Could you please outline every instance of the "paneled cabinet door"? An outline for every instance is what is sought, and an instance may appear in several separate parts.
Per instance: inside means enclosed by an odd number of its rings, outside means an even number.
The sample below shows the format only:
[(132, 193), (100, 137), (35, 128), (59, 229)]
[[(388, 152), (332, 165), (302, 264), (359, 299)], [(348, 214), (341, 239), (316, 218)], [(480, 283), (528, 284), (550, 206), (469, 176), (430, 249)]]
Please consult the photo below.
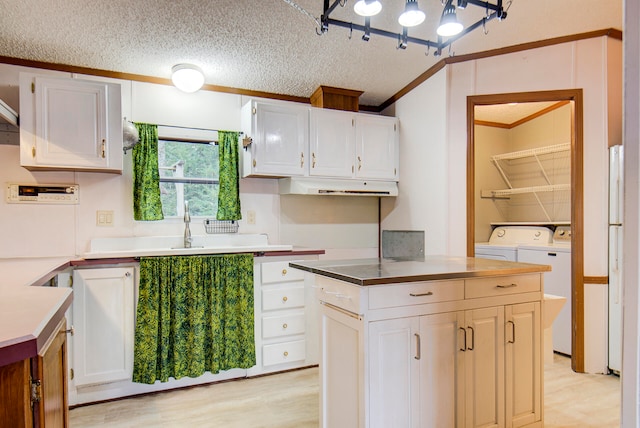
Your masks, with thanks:
[(21, 77), (21, 164), (27, 168), (66, 169), (91, 170), (109, 172), (122, 172), (122, 130), (120, 85), (95, 81), (25, 75)]
[(243, 155), (243, 176), (298, 176), (305, 175), (308, 170), (308, 147), (309, 129), (308, 108), (294, 105), (286, 105), (251, 102), (243, 107), (242, 116), (242, 128), (246, 135), (252, 138), (252, 143)]
[(465, 369), (465, 385), (466, 405), (465, 418), (467, 427), (503, 427), (505, 419), (504, 355), (504, 306), (470, 310), (465, 312), (466, 336)]
[(342, 177), (352, 177), (355, 169), (354, 159), (355, 145), (355, 114), (342, 111), (323, 109), (310, 109), (310, 151), (311, 161), (309, 174), (313, 176)]
[(464, 427), (465, 398), (464, 375), (464, 358), (465, 354), (464, 329), (464, 311), (420, 316), (420, 353), (419, 357), (420, 368), (419, 372), (420, 396), (420, 427), (455, 427), (460, 428)]
[(381, 179), (398, 180), (399, 151), (397, 119), (391, 117), (359, 114), (356, 119), (356, 154), (355, 177), (366, 179)]
[(74, 271), (73, 278), (74, 288), (73, 315), (75, 333), (73, 342), (74, 386), (80, 386), (131, 379), (133, 366), (134, 320), (134, 267), (117, 267), (113, 268), (79, 269)]
[(506, 426), (515, 428), (525, 426), (542, 420), (541, 390), (542, 386), (542, 350), (540, 345), (541, 341), (541, 311), (539, 302), (533, 302), (505, 306), (505, 323), (506, 387)]
[(372, 322), (369, 325), (369, 374), (370, 378), (369, 427), (420, 427), (419, 418), (419, 413), (422, 403), (419, 397), (420, 389), (418, 374), (421, 354), (420, 344), (419, 323), (419, 317), (411, 317)]

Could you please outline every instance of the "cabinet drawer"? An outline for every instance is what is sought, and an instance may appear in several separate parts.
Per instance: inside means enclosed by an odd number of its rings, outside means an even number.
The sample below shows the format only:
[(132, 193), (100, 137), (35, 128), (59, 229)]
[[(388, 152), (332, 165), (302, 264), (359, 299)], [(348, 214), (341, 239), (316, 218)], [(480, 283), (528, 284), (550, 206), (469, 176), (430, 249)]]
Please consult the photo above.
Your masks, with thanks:
[(262, 263), (261, 267), (262, 277), (262, 284), (291, 281), (304, 280), (304, 271), (289, 267), (289, 261), (280, 261), (278, 262), (274, 262)]
[(510, 294), (533, 292), (541, 290), (541, 274), (529, 275), (506, 276), (483, 278), (473, 279), (465, 281), (465, 298), (489, 297)]
[(316, 277), (317, 291), (316, 296), (321, 302), (325, 302), (356, 314), (363, 314), (365, 308), (362, 308), (361, 301), (364, 301), (361, 297), (362, 290), (359, 286), (340, 281), (330, 279), (323, 277)]
[(300, 334), (305, 333), (305, 318), (304, 313), (295, 313), (286, 315), (267, 317), (263, 317), (262, 335), (264, 339)]
[(303, 285), (300, 286), (279, 288), (262, 290), (262, 309), (265, 311), (300, 307), (304, 307), (305, 303), (305, 290)]
[(306, 356), (305, 340), (298, 340), (300, 341), (295, 341), (277, 344), (263, 346), (263, 366), (267, 366), (305, 360)]
[(464, 299), (464, 280), (456, 280), (454, 281), (435, 281), (411, 283), (403, 285), (375, 286), (369, 287), (369, 308), (372, 309), (432, 303)]

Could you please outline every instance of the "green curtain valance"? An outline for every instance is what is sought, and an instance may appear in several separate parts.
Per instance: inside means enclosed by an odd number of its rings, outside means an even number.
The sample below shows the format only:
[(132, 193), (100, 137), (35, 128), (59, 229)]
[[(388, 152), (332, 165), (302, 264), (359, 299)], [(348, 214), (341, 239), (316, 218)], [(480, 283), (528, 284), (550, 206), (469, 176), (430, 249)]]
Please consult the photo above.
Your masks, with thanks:
[(161, 220), (164, 218), (162, 210), (160, 191), (158, 161), (158, 129), (157, 125), (141, 123), (134, 123), (139, 133), (139, 143), (133, 147), (133, 202), (134, 220), (148, 221), (155, 220)]
[(249, 368), (255, 365), (253, 268), (253, 254), (234, 254), (230, 255), (151, 257), (140, 259), (140, 281), (135, 334), (133, 382), (152, 384), (157, 380), (164, 382), (170, 378), (197, 377), (208, 371), (214, 373), (234, 368)]

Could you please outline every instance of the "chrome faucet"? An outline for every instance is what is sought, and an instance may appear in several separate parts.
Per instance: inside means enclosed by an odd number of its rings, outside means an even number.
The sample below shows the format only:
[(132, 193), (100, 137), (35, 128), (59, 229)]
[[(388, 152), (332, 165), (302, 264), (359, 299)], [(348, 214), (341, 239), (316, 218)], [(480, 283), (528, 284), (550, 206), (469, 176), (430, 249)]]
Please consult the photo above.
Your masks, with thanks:
[(192, 240), (192, 238), (189, 223), (190, 225), (190, 220), (189, 205), (188, 201), (185, 201), (184, 216), (185, 229), (184, 232), (184, 248), (191, 248)]

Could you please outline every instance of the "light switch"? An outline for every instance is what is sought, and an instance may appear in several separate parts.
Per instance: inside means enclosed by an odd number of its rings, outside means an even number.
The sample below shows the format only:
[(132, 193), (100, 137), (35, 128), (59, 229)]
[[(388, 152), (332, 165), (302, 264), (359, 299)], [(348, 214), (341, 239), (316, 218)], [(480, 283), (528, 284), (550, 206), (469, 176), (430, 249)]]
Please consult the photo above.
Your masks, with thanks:
[(111, 210), (98, 210), (96, 213), (96, 222), (97, 226), (113, 226), (114, 216), (114, 212)]

